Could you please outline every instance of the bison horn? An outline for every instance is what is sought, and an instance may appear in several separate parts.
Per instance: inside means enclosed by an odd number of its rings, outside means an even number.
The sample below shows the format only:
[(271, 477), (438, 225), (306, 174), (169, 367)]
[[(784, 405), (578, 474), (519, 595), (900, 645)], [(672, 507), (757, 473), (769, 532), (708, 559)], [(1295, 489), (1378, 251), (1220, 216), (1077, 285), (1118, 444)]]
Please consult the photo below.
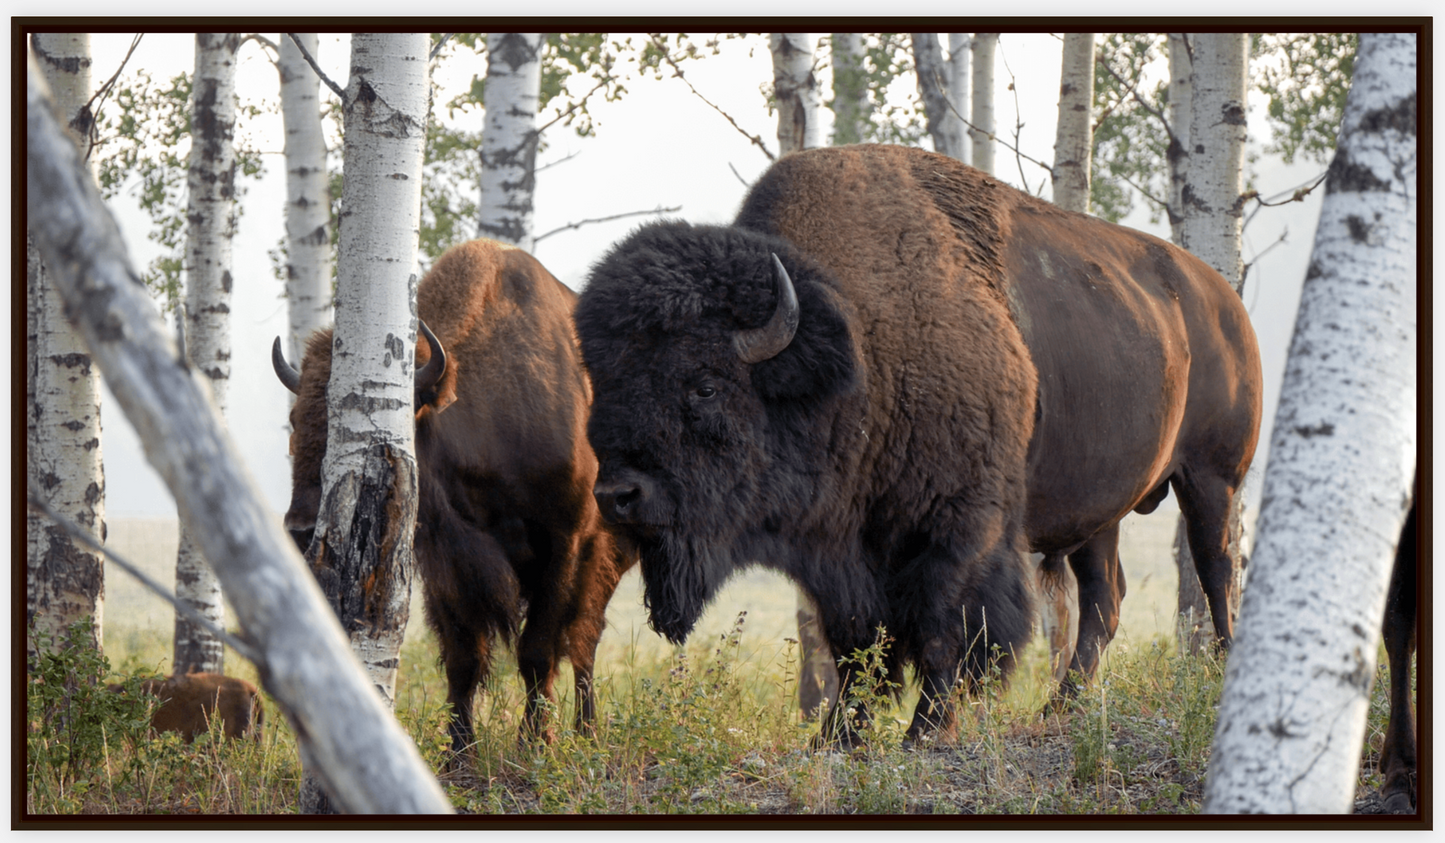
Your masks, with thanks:
[(279, 336), (273, 341), (272, 356), (273, 367), (278, 378), (287, 389), (294, 394), (299, 394), (300, 378), (300, 373), (286, 361), (281, 349), (281, 341)]
[(799, 306), (794, 287), (786, 270), (777, 256), (773, 254), (774, 277), (778, 291), (778, 302), (774, 313), (768, 323), (761, 328), (736, 331), (733, 336), (734, 346), (739, 357), (746, 363), (755, 364), (774, 357), (787, 347), (795, 335), (799, 322)]
[(420, 392), (431, 388), (439, 382), (446, 369), (447, 360), (445, 351), (441, 343), (424, 322), (419, 320), (420, 331), (427, 341), (431, 355), (429, 360), (425, 367), (416, 373), (415, 380), (415, 391)]

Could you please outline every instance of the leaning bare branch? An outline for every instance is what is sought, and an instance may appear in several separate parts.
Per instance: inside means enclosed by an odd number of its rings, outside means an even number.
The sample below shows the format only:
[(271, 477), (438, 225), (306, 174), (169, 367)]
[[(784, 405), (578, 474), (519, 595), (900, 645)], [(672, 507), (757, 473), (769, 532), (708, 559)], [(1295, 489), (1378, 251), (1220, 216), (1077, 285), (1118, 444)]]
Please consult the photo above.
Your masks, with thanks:
[(428, 59), (429, 62), (435, 60), (438, 55), (446, 43), (456, 33), (443, 33), (440, 39), (429, 54)]
[[(997, 142), (1014, 152), (1018, 156), (1038, 166), (1052, 174), (1052, 167), (1022, 152), (1016, 147), (993, 134), (988, 133), (989, 139)], [(983, 131), (956, 110), (956, 108), (951, 101), (947, 103), (949, 110), (955, 114), (970, 130), (977, 132)]]
[(581, 153), (578, 151), (574, 151), (560, 158), (534, 168), (534, 173), (538, 173), (550, 168), (566, 162), (578, 156)]
[[(1252, 192), (1244, 196), (1245, 200), (1253, 199), (1258, 203), (1245, 220), (1242, 226), (1247, 229), (1251, 222), (1264, 207), (1277, 207), (1296, 202), (1301, 202), (1327, 179), (1327, 171), (1299, 185), (1276, 194), (1266, 199), (1259, 199), (1257, 192)], [(1279, 201), (1275, 201), (1287, 196), (1290, 197)]]
[(28, 484), (28, 506), (43, 514), (67, 532), (74, 540), (103, 555), (141, 582), (145, 587), (171, 604), (188, 619), (204, 628), (211, 634), (251, 662), (259, 664), (262, 656), (248, 644), (216, 626), (189, 604), (180, 600), (136, 566), (94, 540), (88, 532), (53, 509), (44, 498), (40, 489), (32, 477)]
[(1269, 252), (1279, 246), (1287, 242), (1288, 228), (1286, 227), (1281, 233), (1278, 239), (1261, 251), (1256, 254), (1252, 260), (1244, 265), (1241, 277), (1241, 287), (1242, 289), (1252, 266), (1261, 258)]
[(745, 187), (749, 186), (748, 182), (741, 176), (733, 165), (728, 161), (728, 166), (733, 173)]
[(247, 34), (239, 43), (243, 45), (248, 41), (254, 41), (264, 48), (268, 48), (278, 57), (271, 60), (274, 65), (279, 59), (279, 46), (268, 38), (258, 33)]
[(585, 219), (562, 226), (535, 237), (533, 243), (537, 243), (554, 234), (579, 228), (583, 225), (611, 221), (634, 216), (647, 215), (658, 215), (666, 213), (674, 213), (681, 210), (681, 206), (667, 207), (658, 206), (654, 209), (628, 212), (597, 218)]
[(328, 77), (321, 69), (315, 59), (300, 40), (295, 33), (285, 33), (294, 42), (302, 56), (312, 68), (320, 80), (341, 99), (343, 103), (347, 100), (344, 90)]
[(124, 58), (115, 72), (92, 96), (86, 105), (86, 111), (92, 115), (91, 123), (87, 133), (87, 148), (84, 156), (85, 160), (89, 160), (91, 154), (99, 142), (97, 127), (99, 122), (98, 115), (106, 97), (110, 94), (121, 73), (143, 38), (144, 33), (137, 33)]
[[(1015, 144), (1012, 148), (1014, 152), (1022, 186), (1025, 192), (1031, 192), (1022, 165), (1023, 155), (1018, 147), (1020, 143), (1023, 124), (1016, 83), (1016, 77), (1012, 72), (1007, 60), (1001, 49), (1000, 53), (1006, 72), (1010, 75), (1009, 91), (1013, 93), (1015, 104), (1016, 124), (1014, 130), (1014, 138)], [(1047, 169), (1051, 179), (1055, 175), (1052, 167), (1035, 162)], [(1038, 190), (1038, 195), (1042, 194), (1044, 183), (1042, 180)]]
[(670, 55), (664, 44), (660, 42), (654, 33), (648, 36), (661, 52), (664, 59), (673, 69), (677, 78), (683, 81), (696, 96), (719, 113), (740, 133), (759, 148), (770, 162), (777, 159), (767, 148), (760, 136), (750, 135), (738, 125), (736, 121), (726, 112), (709, 100), (687, 81), (682, 70)]

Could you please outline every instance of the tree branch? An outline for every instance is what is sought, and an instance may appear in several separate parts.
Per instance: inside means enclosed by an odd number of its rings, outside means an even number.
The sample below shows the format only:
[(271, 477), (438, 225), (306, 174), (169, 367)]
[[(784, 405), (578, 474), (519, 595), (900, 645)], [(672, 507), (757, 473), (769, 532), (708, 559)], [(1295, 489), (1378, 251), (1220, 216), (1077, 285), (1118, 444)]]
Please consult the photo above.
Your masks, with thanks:
[(760, 137), (755, 135), (750, 135), (738, 125), (732, 117), (715, 104), (709, 100), (687, 81), (682, 70), (670, 55), (664, 44), (660, 43), (655, 34), (648, 34), (655, 46), (661, 51), (663, 59), (673, 68), (676, 77), (683, 81), (696, 96), (719, 113), (740, 133), (757, 146), (770, 161), (775, 161), (776, 157), (769, 151)]
[(91, 115), (91, 122), (87, 135), (87, 147), (83, 159), (88, 161), (92, 152), (99, 144), (97, 127), (98, 123), (98, 113), (105, 99), (113, 88), (120, 75), (141, 41), (145, 33), (137, 33), (124, 58), (115, 72), (91, 97), (87, 102), (86, 109)]
[(269, 48), (276, 54), (277, 58), (272, 60), (273, 65), (279, 61), (279, 46), (268, 38), (258, 33), (247, 34), (237, 47), (244, 45), (248, 41), (254, 41), (264, 48)]
[[(1177, 140), (1169, 123), (1163, 114), (1143, 99), (1137, 92), (1137, 82), (1132, 84), (1128, 83), (1103, 60), (1096, 59), (1096, 64), (1102, 67), (1122, 85), (1127, 86), (1127, 93), (1144, 109), (1159, 120), (1171, 141)], [(1101, 116), (1100, 123), (1108, 114)]]
[(546, 130), (575, 111), (586, 103), (590, 96), (615, 78), (609, 75), (604, 77), (578, 101), (574, 103), (551, 120), (541, 126), (534, 129), (532, 133), (539, 135)]
[(446, 43), (455, 33), (443, 33), (442, 36), (435, 47), (433, 48), (428, 57), (428, 62), (435, 60), (441, 50)]
[[(1042, 168), (1052, 174), (1052, 167), (1022, 152), (1016, 147), (1003, 140), (992, 133), (988, 133), (989, 139), (999, 143), (1012, 151), (1018, 156)], [(983, 131), (960, 113), (951, 101), (947, 101), (948, 107), (971, 131), (978, 132)]]
[[(1022, 161), (1023, 155), (1017, 146), (1020, 142), (1021, 130), (1024, 125), (1022, 121), (1015, 76), (1012, 72), (1007, 60), (1001, 49), (999, 53), (1010, 79), (1008, 90), (1013, 93), (1015, 101), (1016, 123), (1014, 130), (1015, 145), (1012, 149), (1015, 153), (1016, 163), (1025, 192), (1030, 192), (1026, 177), (1023, 170)], [(1050, 180), (1054, 177), (1053, 167), (1036, 162), (1050, 173)], [(1042, 181), (1038, 191), (1041, 195), (1043, 185)]]
[(728, 161), (728, 165), (730, 169), (743, 185), (746, 187), (748, 186), (748, 182), (741, 176), (733, 165)]
[(654, 214), (673, 213), (681, 210), (681, 206), (666, 208), (659, 206), (655, 209), (628, 212), (597, 218), (586, 219), (570, 223), (535, 237), (533, 241), (534, 245), (549, 236), (569, 230), (573, 230), (587, 224), (605, 222), (634, 216)]
[(328, 77), (321, 69), (315, 59), (294, 33), (286, 33), (296, 46), (303, 57), (311, 67), (321, 81), (345, 103), (346, 97), (344, 90)]

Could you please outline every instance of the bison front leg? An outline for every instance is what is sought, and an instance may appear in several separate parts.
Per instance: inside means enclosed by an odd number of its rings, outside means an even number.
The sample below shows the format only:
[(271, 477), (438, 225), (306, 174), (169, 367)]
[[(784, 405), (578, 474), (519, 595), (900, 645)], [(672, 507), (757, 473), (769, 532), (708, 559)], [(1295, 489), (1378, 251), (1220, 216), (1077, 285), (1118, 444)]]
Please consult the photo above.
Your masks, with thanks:
[(849, 753), (863, 744), (862, 732), (871, 721), (871, 713), (866, 702), (856, 698), (856, 690), (861, 677), (856, 665), (846, 663), (838, 666), (839, 680), (839, 699), (832, 702), (827, 714), (823, 719), (820, 733), (814, 737), (810, 744), (813, 750), (841, 750)]
[(448, 730), (451, 741), (451, 755), (446, 764), (447, 769), (453, 768), (475, 743), (472, 709), (472, 704), (476, 689), (485, 679), (490, 663), (491, 639), (485, 630), (478, 629), (458, 618), (448, 610), (434, 607), (430, 613), (438, 639), (441, 660), (448, 686), (448, 700), (451, 709)]

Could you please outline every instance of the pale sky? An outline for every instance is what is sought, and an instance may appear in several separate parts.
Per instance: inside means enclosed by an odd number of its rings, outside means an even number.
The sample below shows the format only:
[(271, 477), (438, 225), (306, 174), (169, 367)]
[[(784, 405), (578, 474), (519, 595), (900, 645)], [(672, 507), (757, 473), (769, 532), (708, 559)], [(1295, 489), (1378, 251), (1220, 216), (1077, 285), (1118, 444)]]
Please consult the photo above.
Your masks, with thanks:
[[(662, 206), (682, 206), (675, 216), (697, 223), (725, 223), (733, 216), (749, 184), (770, 164), (765, 156), (678, 79), (633, 79), (620, 103), (592, 102), (598, 136), (584, 139), (558, 124), (550, 130), (538, 165), (561, 162), (538, 173), (534, 231), (540, 234), (579, 220)], [(233, 256), (232, 359), (228, 425), (238, 451), (277, 517), (288, 505), (290, 485), (286, 438), (287, 394), (270, 369), (271, 339), (286, 330), (285, 303), (266, 254), (283, 235), (284, 176), (279, 114), (242, 129), (254, 146), (268, 152), (266, 177), (248, 183)], [(1257, 506), (1258, 476), (1264, 470), (1276, 399), (1321, 199), (1319, 190), (1305, 202), (1262, 211), (1245, 231), (1245, 261), (1249, 261), (1288, 230), (1287, 241), (1259, 258), (1249, 275), (1245, 295), (1261, 343), (1266, 393), (1261, 443), (1251, 473), (1250, 506)], [(999, 133), (1010, 140), (1021, 112), (1020, 148), (1035, 159), (1052, 161), (1062, 42), (1048, 34), (1003, 34), (998, 55), (996, 107)], [(688, 81), (776, 153), (776, 117), (768, 114), (760, 86), (771, 81), (771, 62), (764, 36), (723, 44), (723, 54), (686, 66)], [(163, 483), (146, 462), (131, 428), (108, 391), (102, 400), (107, 517), (174, 517), (174, 505)], [(573, 289), (581, 289), (590, 263), (645, 218), (587, 226), (547, 238), (534, 251), (539, 260)], [(192, 69), (192, 35), (147, 35), (126, 69), (145, 68), (158, 80)], [(237, 87), (242, 99), (276, 101), (277, 73), (254, 43), (242, 48)], [(1322, 165), (1287, 165), (1264, 155), (1253, 165), (1256, 186), (1265, 197), (1291, 189), (1321, 173)], [(124, 195), (112, 202), (136, 267), (143, 267), (157, 252), (145, 236), (149, 220)], [(131, 40), (130, 34), (93, 36), (94, 78), (97, 84), (113, 73)], [(322, 36), (318, 60), (338, 85), (346, 86), (346, 36)], [(438, 76), (446, 84), (462, 84), (486, 71), (482, 61), (461, 67), (459, 57)], [(1014, 154), (1001, 148), (996, 154), (996, 177), (1017, 187), (1023, 184)], [(1267, 136), (1261, 102), (1251, 102), (1250, 147), (1258, 152)], [(1168, 239), (1167, 225), (1150, 225), (1141, 209), (1126, 223)], [(1021, 167), (1032, 191), (1044, 180), (1043, 171), (1025, 161)]]

